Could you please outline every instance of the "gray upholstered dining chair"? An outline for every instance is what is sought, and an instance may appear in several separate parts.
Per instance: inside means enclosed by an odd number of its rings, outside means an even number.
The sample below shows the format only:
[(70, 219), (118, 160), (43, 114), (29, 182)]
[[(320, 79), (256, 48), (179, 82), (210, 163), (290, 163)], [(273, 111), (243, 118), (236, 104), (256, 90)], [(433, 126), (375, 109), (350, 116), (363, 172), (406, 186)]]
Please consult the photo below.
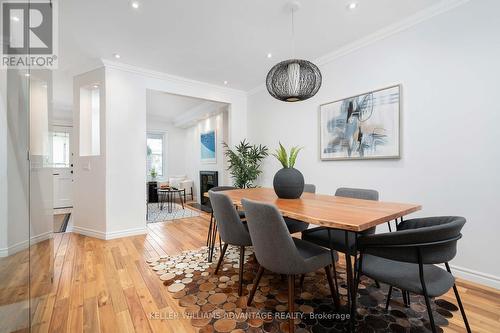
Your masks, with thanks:
[[(214, 215), (210, 199), (206, 204), (209, 208), (211, 213), (210, 220), (206, 243), (209, 252), (208, 257), (208, 261), (211, 262), (211, 257), (212, 259), (216, 239), (217, 233), (217, 226), (214, 220)], [(210, 189), (210, 191), (217, 192), (233, 190), (238, 188), (231, 186), (217, 186), (219, 187), (214, 187)], [(238, 211), (240, 218), (245, 218), (244, 212)], [(219, 246), (222, 251), (222, 245), (219, 237)]]
[[(348, 232), (348, 247), (346, 247), (346, 238), (344, 230), (333, 229), (329, 229), (325, 227), (318, 227), (302, 231), (302, 239), (327, 248), (331, 248), (346, 255), (346, 263), (351, 261), (347, 260), (347, 256), (354, 256), (358, 253), (354, 253), (356, 234), (352, 232)], [(379, 197), (378, 191), (370, 189), (350, 188), (338, 188), (335, 193), (335, 196), (359, 199), (378, 201)], [(361, 233), (363, 234), (374, 234), (376, 227), (372, 227)], [(334, 266), (334, 270), (335, 284), (338, 293), (338, 284), (336, 271)]]
[[(284, 217), (285, 222), (288, 229), (291, 234), (299, 232), (301, 232), (308, 229), (309, 225), (309, 224), (292, 218)], [(316, 186), (313, 184), (304, 184), (304, 192), (309, 193), (315, 193), (316, 191)]]
[(223, 259), (229, 243), (231, 245), (239, 246), (240, 251), (239, 272), (239, 285), (238, 294), (242, 296), (242, 287), (245, 247), (252, 245), (252, 242), (248, 231), (246, 227), (242, 222), (239, 214), (235, 207), (229, 198), (223, 193), (210, 190), (209, 195), (215, 220), (219, 231), (220, 237), (224, 243), (215, 271), (216, 275), (223, 261)]
[[(359, 283), (360, 276), (364, 275), (376, 280), (391, 285), (387, 297), (386, 309), (388, 308), (393, 286), (417, 294), (424, 296), (432, 331), (437, 333), (430, 303), (430, 297), (437, 297), (446, 293), (449, 289), (453, 288), (467, 331), (471, 332), (469, 324), (451, 271), (448, 262), (455, 257), (457, 250), (457, 242), (461, 237), (461, 230), (466, 221), (464, 217), (444, 216), (440, 217), (417, 218), (401, 222), (398, 227), (398, 231), (373, 235), (366, 235), (358, 237), (358, 243), (360, 254), (356, 284), (356, 289)], [(435, 265), (445, 263), (446, 270)]]
[[(294, 313), (294, 300), (295, 276), (315, 271), (322, 268), (325, 270), (332, 297), (336, 298), (331, 272), (332, 259), (329, 251), (319, 246), (292, 237), (286, 227), (283, 217), (275, 206), (269, 204), (243, 199), (242, 203), (247, 217), (247, 224), (253, 244), (255, 256), (260, 266), (248, 299), (248, 304), (250, 306), (265, 268), (277, 274), (288, 275), (288, 301), (289, 313)], [(293, 316), (289, 317), (290, 332), (294, 331), (294, 323)], [(334, 260), (339, 260), (336, 254)]]

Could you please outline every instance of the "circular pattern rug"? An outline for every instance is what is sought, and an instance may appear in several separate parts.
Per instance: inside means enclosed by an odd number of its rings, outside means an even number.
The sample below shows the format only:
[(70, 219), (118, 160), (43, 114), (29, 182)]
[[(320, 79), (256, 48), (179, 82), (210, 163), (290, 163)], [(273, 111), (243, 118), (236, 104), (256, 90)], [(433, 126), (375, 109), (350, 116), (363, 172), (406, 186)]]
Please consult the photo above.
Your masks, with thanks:
[[(238, 296), (238, 288), (239, 248), (229, 246), (218, 275), (214, 274), (217, 258), (216, 253), (213, 263), (206, 263), (207, 251), (206, 247), (191, 251), (185, 251), (178, 255), (152, 258), (146, 261), (160, 278), (167, 289), (185, 310), (184, 315), (188, 317), (192, 325), (202, 332), (288, 332), (288, 303), (287, 282), (280, 275), (265, 271), (258, 288), (251, 306), (247, 306), (247, 297), (259, 266), (250, 247), (246, 249), (243, 282), (244, 291), (242, 296)], [(423, 297), (411, 294), (411, 307), (404, 307), (400, 290), (394, 289), (389, 311), (384, 311), (388, 286), (377, 287), (371, 279), (363, 277), (359, 286), (356, 319), (356, 332), (430, 332), (430, 326)], [(342, 311), (336, 309), (330, 296), (330, 292), (324, 271), (315, 272), (306, 275), (302, 287), (297, 278), (295, 294), (295, 329), (296, 333), (309, 332), (345, 332), (349, 317), (345, 312), (347, 297), (345, 269), (337, 268)], [(448, 320), (458, 309), (454, 304), (438, 298), (432, 302), (433, 312), (436, 325), (441, 326), (448, 326)], [(439, 326), (437, 331), (442, 332)]]

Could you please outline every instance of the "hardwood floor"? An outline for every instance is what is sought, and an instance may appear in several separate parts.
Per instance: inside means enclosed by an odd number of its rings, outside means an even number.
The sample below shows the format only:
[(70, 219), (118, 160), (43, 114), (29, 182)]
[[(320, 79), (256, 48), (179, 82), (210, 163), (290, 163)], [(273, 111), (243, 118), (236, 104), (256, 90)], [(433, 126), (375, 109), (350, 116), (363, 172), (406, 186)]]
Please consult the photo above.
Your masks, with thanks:
[[(151, 271), (145, 263), (146, 258), (168, 254), (176, 254), (180, 251), (197, 248), (205, 244), (205, 239), (208, 227), (208, 216), (204, 216), (165, 223), (149, 224), (149, 234), (145, 235), (105, 241), (70, 233), (56, 235), (54, 246), (56, 252), (54, 285), (43, 307), (37, 307), (35, 315), (39, 319), (35, 332), (193, 332), (194, 330), (186, 319), (154, 319), (149, 315), (159, 311), (163, 314), (172, 314), (182, 310), (169, 295), (159, 279)], [(473, 332), (500, 332), (500, 291), (465, 282), (460, 280), (458, 284)], [(459, 312), (450, 321), (450, 325), (444, 328), (444, 332), (466, 332)], [(456, 304), (452, 291), (444, 297)]]

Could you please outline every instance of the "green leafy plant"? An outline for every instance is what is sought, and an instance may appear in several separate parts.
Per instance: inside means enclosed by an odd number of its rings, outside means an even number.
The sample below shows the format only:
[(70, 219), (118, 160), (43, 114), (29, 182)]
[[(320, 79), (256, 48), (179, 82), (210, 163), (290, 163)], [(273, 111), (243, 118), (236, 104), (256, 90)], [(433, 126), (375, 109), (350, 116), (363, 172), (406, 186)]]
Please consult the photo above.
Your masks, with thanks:
[(252, 145), (244, 139), (232, 149), (225, 143), (223, 143), (225, 150), (225, 155), (228, 160), (228, 170), (229, 170), (234, 182), (234, 186), (241, 188), (251, 188), (255, 187), (254, 182), (262, 172), (260, 169), (261, 167), (261, 163), (268, 155), (268, 149), (266, 146), (258, 145)]
[(288, 153), (284, 146), (283, 146), (280, 141), (279, 146), (279, 148), (275, 150), (275, 153), (271, 154), (282, 164), (283, 168), (293, 168), (295, 164), (298, 154), (302, 148), (302, 147), (295, 146), (290, 149), (290, 153), (288, 155)]
[(150, 171), (150, 175), (153, 180), (156, 179), (157, 175), (158, 175), (156, 169), (154, 168), (153, 167)]

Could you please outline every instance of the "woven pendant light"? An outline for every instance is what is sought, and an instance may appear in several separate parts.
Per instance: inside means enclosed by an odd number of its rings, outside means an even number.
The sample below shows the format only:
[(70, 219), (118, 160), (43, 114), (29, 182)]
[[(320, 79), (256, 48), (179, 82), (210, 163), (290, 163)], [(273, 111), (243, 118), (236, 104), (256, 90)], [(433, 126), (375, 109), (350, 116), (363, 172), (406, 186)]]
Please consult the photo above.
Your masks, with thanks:
[[(298, 59), (290, 59), (281, 62), (272, 67), (267, 75), (266, 82), (267, 89), (271, 96), (279, 100), (287, 102), (296, 102), (305, 100), (314, 96), (321, 87), (322, 79), (321, 73), (317, 66), (310, 61)], [(291, 9), (292, 25), (292, 39), (294, 52), (295, 54), (294, 35), (294, 13), (301, 5), (297, 2), (293, 2), (288, 5)]]

